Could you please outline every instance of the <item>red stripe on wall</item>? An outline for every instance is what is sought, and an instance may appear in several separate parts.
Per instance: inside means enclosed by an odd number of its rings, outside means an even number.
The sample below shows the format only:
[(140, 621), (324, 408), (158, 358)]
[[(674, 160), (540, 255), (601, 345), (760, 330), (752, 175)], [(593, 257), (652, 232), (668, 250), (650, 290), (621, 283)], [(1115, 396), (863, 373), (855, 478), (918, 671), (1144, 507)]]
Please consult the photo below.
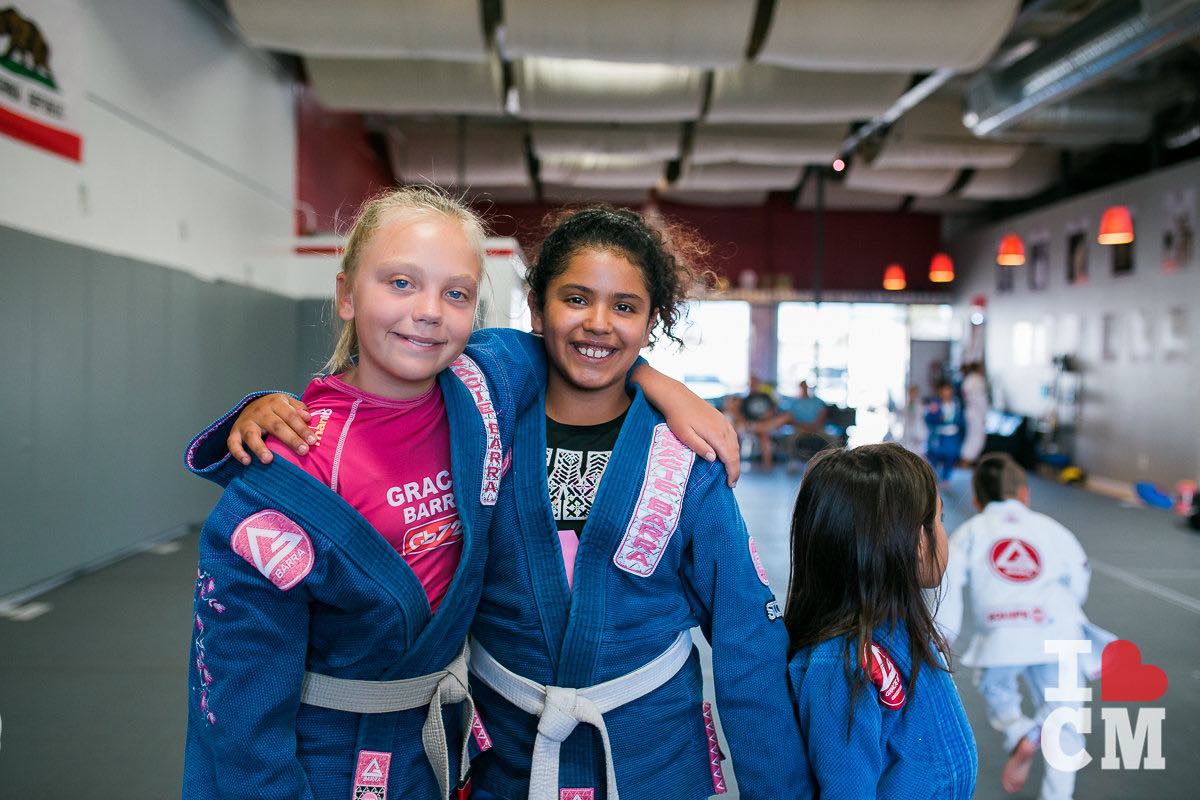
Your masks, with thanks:
[(0, 132), (16, 139), (76, 162), (81, 162), (82, 140), (78, 134), (51, 126), (0, 106)]
[(343, 249), (338, 246), (296, 246), (293, 251), (298, 255), (342, 255)]

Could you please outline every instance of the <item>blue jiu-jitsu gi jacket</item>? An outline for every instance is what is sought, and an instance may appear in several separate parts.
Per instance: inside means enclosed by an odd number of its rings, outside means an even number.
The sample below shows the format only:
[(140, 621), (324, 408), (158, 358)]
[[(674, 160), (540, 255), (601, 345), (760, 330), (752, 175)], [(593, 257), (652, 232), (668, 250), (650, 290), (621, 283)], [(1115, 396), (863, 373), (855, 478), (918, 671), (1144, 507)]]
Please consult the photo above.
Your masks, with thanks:
[[(883, 800), (967, 800), (973, 795), (978, 764), (974, 738), (952, 678), (945, 670), (921, 665), (914, 686), (910, 686), (912, 660), (906, 628), (879, 627), (873, 636), (873, 681), (860, 690), (856, 702), (844, 665), (845, 637), (838, 637), (798, 650), (790, 661), (790, 679), (807, 745), (807, 752), (822, 800), (860, 800), (865, 797)], [(851, 723), (850, 712), (852, 702), (855, 710)]]
[[(783, 620), (720, 464), (698, 460), (671, 435), (662, 418), (637, 390), (598, 490), (577, 552), (572, 593), (568, 587), (547, 485), (544, 398), (517, 419), (512, 469), (503, 484), (493, 523), (483, 594), (471, 633), (506, 668), (541, 684), (582, 688), (622, 676), (656, 658), (680, 633), (698, 625), (713, 645), (714, 680), (721, 725), (731, 750), (741, 795), (748, 800), (782, 800), (810, 796), (808, 769), (786, 683), (787, 637)], [(694, 649), (688, 662), (670, 681), (642, 698), (605, 714), (621, 800), (695, 799), (725, 791), (710, 710), (703, 698), (700, 660)], [(507, 800), (525, 799), (537, 721), (481, 683), (473, 682), (473, 694), (494, 746), (475, 759), (475, 784)], [(593, 789), (596, 798), (604, 797), (605, 770), (599, 734), (582, 724), (562, 743), (559, 787)], [(541, 342), (528, 340), (533, 360), (541, 354)]]
[[(224, 439), (240, 405), (195, 439), (188, 451), (188, 468), (228, 488), (202, 528), (189, 677), (189, 713), (183, 789), (184, 798), (287, 798), (291, 800), (351, 800), (357, 774), (386, 775), (387, 797), (397, 800), (435, 800), (440, 792), (421, 743), (427, 709), (363, 715), (299, 703), (305, 670), (340, 678), (376, 681), (417, 677), (445, 668), (460, 653), (479, 596), (503, 454), (510, 453), (513, 416), (511, 380), (520, 380), (520, 364), (498, 347), (468, 351), (486, 378), (486, 399), (469, 369), (461, 380), (448, 369), (439, 378), (450, 423), (454, 491), (463, 529), (462, 559), (437, 615), (432, 615), (423, 587), (403, 559), (347, 502), (285, 459), (243, 467), (225, 454)], [(451, 782), (459, 780), (457, 746), (462, 728), (461, 708), (452, 705), (442, 713), (450, 741)], [(384, 755), (373, 763), (359, 763), (363, 751)]]

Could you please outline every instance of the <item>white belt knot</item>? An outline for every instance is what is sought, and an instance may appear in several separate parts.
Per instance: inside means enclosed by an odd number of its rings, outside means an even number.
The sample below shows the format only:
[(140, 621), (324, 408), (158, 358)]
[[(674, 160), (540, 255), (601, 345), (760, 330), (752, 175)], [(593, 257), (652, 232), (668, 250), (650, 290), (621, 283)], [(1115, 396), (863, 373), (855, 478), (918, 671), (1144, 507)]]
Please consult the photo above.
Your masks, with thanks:
[(607, 800), (619, 800), (611, 746), (603, 714), (642, 697), (669, 681), (686, 663), (693, 649), (690, 634), (686, 631), (679, 634), (671, 646), (655, 659), (630, 673), (594, 686), (581, 689), (542, 685), (507, 669), (477, 642), (472, 644), (470, 665), (472, 674), (522, 711), (538, 717), (537, 735), (532, 746), (528, 800), (559, 800), (560, 746), (581, 723), (593, 726), (600, 735), (605, 759)]

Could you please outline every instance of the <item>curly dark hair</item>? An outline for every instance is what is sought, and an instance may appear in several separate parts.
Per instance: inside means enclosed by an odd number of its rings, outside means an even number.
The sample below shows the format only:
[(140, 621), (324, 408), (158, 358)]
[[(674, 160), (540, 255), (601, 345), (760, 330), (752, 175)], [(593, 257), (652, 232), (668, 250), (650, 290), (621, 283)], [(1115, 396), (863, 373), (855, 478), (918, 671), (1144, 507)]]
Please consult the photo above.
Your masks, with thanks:
[(601, 205), (560, 212), (547, 218), (546, 226), (549, 230), (527, 272), (526, 280), (538, 306), (544, 307), (548, 287), (551, 281), (566, 270), (570, 259), (581, 251), (592, 249), (617, 253), (641, 270), (650, 299), (652, 319), (657, 318), (650, 344), (656, 343), (659, 332), (677, 345), (682, 345), (682, 340), (674, 331), (682, 313), (684, 303), (696, 284), (711, 285), (714, 276), (700, 265), (710, 249), (706, 242), (692, 231), (676, 223), (649, 221), (643, 215), (629, 209)]

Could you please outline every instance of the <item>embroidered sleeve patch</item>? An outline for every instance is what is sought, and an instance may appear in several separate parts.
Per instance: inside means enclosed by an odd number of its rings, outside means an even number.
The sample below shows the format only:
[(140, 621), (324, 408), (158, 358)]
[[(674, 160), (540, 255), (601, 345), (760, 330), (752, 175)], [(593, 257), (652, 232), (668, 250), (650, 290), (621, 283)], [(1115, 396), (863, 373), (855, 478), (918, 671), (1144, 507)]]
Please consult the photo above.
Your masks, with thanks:
[(878, 689), (880, 703), (888, 708), (899, 709), (903, 707), (906, 701), (906, 697), (902, 678), (897, 667), (886, 652), (875, 643), (870, 643), (870, 661), (868, 673), (872, 682)]
[(500, 480), (505, 468), (503, 462), (501, 438), (497, 414), (490, 397), (490, 392), (482, 371), (472, 359), (463, 354), (450, 365), (452, 372), (460, 379), (470, 392), (484, 423), (486, 438), (480, 497), (480, 504), (485, 505), (496, 505)]
[(301, 527), (279, 511), (267, 509), (256, 513), (245, 519), (235, 529), (230, 540), (231, 548), (278, 588), (285, 591), (300, 583), (311, 571), (314, 563), (314, 554), (311, 539)]
[(664, 422), (655, 427), (648, 458), (643, 486), (624, 537), (613, 559), (617, 567), (639, 577), (648, 577), (653, 574), (679, 522), (685, 489), (696, 455), (679, 441)]
[(769, 582), (767, 573), (764, 567), (758, 550), (756, 541), (751, 535), (748, 539), (748, 545), (752, 561), (758, 577), (761, 583), (769, 588)]

